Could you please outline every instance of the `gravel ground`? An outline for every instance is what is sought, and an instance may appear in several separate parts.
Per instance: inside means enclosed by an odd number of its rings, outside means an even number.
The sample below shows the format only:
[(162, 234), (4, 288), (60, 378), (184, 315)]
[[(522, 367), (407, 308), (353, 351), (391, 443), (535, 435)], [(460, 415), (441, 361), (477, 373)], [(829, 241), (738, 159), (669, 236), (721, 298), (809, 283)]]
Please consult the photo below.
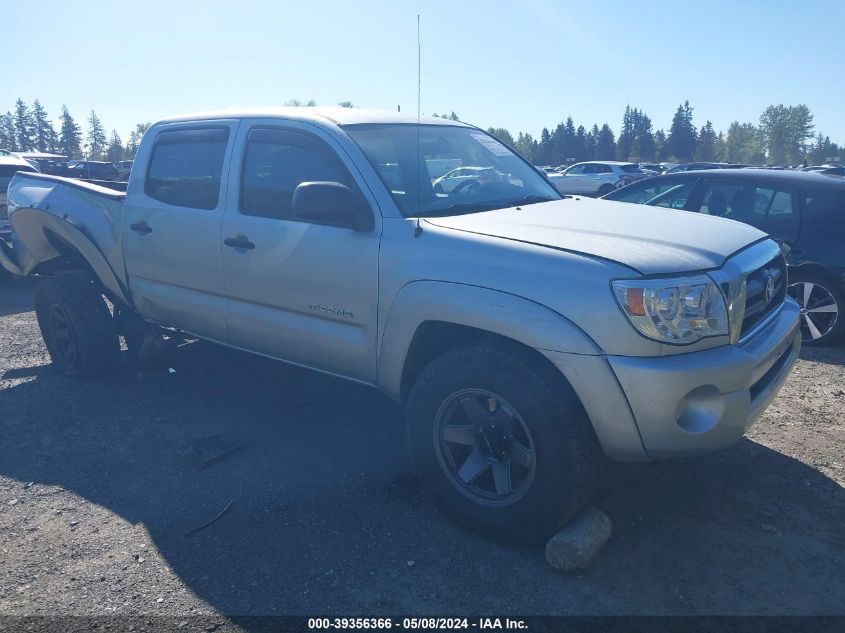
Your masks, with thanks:
[[(806, 350), (781, 394), (743, 442), (718, 454), (689, 460), (608, 466), (596, 502), (613, 520), (613, 536), (589, 569), (571, 576), (546, 565), (541, 548), (508, 548), (451, 525), (421, 494), (406, 457), (400, 410), (380, 394), (363, 387), (203, 343), (186, 344), (175, 352), (171, 371), (140, 375), (127, 369), (97, 384), (63, 378), (52, 371), (32, 310), (32, 285), (0, 281), (0, 615), (121, 614), (209, 615), (266, 614), (508, 614), (845, 614), (845, 349)], [(195, 451), (211, 435), (242, 447), (212, 465), (205, 465)], [(193, 534), (185, 534), (215, 517), (228, 506), (222, 517)]]

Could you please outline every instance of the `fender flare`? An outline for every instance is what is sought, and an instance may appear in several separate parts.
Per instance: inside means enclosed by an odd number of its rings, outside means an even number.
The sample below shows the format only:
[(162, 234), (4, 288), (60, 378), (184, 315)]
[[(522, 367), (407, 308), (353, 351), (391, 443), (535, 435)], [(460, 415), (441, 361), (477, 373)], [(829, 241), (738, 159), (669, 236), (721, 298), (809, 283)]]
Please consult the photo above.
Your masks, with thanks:
[(378, 370), (379, 385), (391, 398), (400, 401), (403, 370), (411, 343), (418, 329), (424, 322), (437, 321), (470, 327), (491, 332), (514, 340), (534, 349), (589, 355), (601, 355), (601, 350), (581, 329), (560, 314), (545, 306), (525, 298), (488, 288), (452, 282), (422, 280), (413, 282), (402, 287), (394, 299), (387, 315), (379, 349)]
[[(37, 265), (54, 259), (72, 250), (84, 259), (97, 277), (111, 299), (125, 309), (133, 309), (125, 286), (95, 244), (78, 228), (69, 221), (41, 209), (26, 207), (16, 209), (12, 215), (11, 221), (19, 243), (13, 254), (17, 261), (15, 273), (21, 275), (29, 275)], [(23, 253), (16, 252), (23, 246)]]

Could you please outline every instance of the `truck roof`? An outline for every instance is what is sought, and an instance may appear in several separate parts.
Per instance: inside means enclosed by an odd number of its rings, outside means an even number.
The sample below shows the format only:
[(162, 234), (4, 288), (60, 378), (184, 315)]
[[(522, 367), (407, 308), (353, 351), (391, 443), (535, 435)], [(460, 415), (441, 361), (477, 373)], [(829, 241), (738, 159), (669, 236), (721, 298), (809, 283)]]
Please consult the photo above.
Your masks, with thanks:
[[(160, 120), (159, 123), (187, 122), (201, 120), (255, 118), (278, 118), (317, 122), (331, 122), (340, 126), (358, 124), (415, 124), (418, 120), (415, 114), (395, 112), (388, 110), (334, 107), (304, 107), (239, 108), (187, 114), (170, 117)], [(464, 126), (471, 127), (463, 123), (444, 118), (423, 116), (418, 119), (423, 124)]]

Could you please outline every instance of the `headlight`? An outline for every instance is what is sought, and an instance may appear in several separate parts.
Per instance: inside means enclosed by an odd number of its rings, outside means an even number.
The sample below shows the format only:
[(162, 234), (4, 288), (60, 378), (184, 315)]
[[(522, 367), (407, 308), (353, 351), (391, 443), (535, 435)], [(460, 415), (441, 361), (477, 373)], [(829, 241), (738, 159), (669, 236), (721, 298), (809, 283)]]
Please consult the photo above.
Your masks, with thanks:
[(692, 343), (706, 337), (729, 334), (729, 324), (727, 311), (723, 294), (707, 274), (681, 278), (642, 280), (619, 280), (611, 282), (616, 298), (629, 320), (637, 330), (647, 337), (662, 342), (680, 344)]

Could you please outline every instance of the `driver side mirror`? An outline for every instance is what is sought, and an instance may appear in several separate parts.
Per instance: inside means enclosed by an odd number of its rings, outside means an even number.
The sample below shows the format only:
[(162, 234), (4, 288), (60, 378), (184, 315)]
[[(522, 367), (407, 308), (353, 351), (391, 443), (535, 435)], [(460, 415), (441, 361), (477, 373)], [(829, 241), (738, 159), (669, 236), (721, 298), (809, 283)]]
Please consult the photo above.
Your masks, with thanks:
[(337, 182), (319, 181), (321, 182), (303, 182), (297, 186), (293, 193), (292, 202), (293, 218), (309, 222), (345, 227), (356, 231), (371, 232), (375, 225), (372, 213), (355, 195), (349, 187)]

